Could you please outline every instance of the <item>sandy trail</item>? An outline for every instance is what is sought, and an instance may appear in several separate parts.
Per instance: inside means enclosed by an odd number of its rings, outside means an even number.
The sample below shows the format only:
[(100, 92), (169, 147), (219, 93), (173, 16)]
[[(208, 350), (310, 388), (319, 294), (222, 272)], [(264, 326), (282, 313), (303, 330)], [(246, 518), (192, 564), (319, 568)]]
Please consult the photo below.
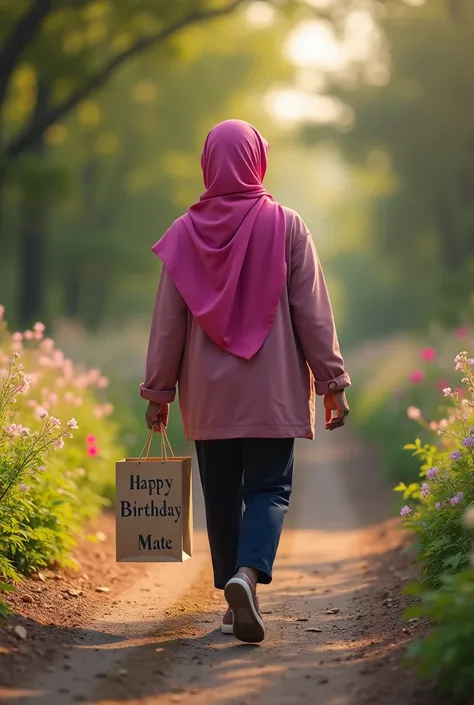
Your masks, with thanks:
[(67, 705), (78, 702), (111, 705), (124, 702), (143, 705), (188, 702), (198, 705), (292, 705), (315, 702), (319, 705), (357, 705), (366, 701), (364, 664), (389, 648), (384, 635), (366, 629), (374, 587), (368, 568), (378, 556), (394, 547), (400, 539), (387, 520), (389, 492), (383, 487), (373, 457), (345, 431), (332, 433), (320, 432), (316, 443), (302, 442), (298, 444), (295, 487), (272, 585), (261, 590), (261, 602), (267, 625), (267, 637), (263, 645), (249, 646), (223, 635), (216, 629), (223, 610), (222, 594), (213, 589), (199, 488), (195, 488), (196, 546), (194, 558), (184, 565), (147, 565), (141, 580), (117, 599), (98, 620), (79, 633), (76, 643), (66, 648), (56, 662), (25, 689), (0, 694), (2, 702), (22, 702), (31, 705)]

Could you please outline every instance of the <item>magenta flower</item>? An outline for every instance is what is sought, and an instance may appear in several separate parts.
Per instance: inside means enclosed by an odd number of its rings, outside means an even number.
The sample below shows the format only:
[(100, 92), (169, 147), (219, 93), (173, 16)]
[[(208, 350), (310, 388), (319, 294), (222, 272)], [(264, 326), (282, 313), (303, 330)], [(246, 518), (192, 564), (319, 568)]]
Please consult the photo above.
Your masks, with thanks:
[(435, 466), (434, 466), (427, 471), (426, 476), (428, 479), (433, 480), (438, 476), (439, 472), (439, 468)]
[(450, 384), (449, 380), (443, 379), (439, 379), (436, 383), (436, 387), (439, 391), (443, 391), (444, 393), (444, 389), (450, 386)]
[(454, 450), (450, 455), (450, 459), (454, 461), (461, 459), (462, 455), (461, 451), (457, 450)]
[(98, 453), (98, 448), (95, 446), (90, 446), (87, 450), (88, 455), (92, 457), (96, 456)]
[(465, 338), (469, 334), (469, 330), (467, 326), (460, 326), (462, 327), (458, 327), (456, 331), (457, 337), (461, 338)]
[(86, 441), (87, 443), (92, 445), (96, 443), (96, 437), (93, 435), (87, 435), (86, 437)]
[(436, 356), (436, 352), (435, 348), (431, 347), (427, 347), (429, 348), (423, 348), (421, 352), (421, 354), (422, 360), (426, 361), (430, 361), (434, 360)]
[(469, 448), (474, 447), (474, 437), (470, 435), (462, 443), (464, 447)]
[(420, 370), (416, 370), (412, 372), (410, 376), (410, 380), (413, 384), (417, 384), (422, 383), (424, 379), (424, 375), (422, 371)]
[(412, 512), (411, 508), (406, 505), (400, 510), (400, 514), (402, 517), (407, 516)]

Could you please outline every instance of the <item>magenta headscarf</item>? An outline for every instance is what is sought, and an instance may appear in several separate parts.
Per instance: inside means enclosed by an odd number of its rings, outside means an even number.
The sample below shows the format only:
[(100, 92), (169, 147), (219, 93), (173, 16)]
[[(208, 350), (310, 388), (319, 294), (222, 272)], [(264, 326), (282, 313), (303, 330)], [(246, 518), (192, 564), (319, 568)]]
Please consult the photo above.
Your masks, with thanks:
[(264, 343), (273, 323), (286, 277), (285, 246), (285, 212), (266, 191), (263, 185), (267, 164), (268, 144), (254, 127), (244, 121), (230, 120), (218, 124), (207, 136), (201, 160), (206, 191), (184, 216), (178, 219), (152, 249), (161, 259), (195, 319), (203, 330), (218, 346), (234, 355), (248, 360), (254, 356)]

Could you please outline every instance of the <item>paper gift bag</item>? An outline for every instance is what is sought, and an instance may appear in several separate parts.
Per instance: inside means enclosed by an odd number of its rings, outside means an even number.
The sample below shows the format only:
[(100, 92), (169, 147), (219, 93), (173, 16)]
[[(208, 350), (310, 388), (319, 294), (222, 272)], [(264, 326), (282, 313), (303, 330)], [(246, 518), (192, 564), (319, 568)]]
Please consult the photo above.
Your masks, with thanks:
[(165, 445), (167, 438), (165, 433), (161, 434), (162, 444), (162, 457), (148, 457), (153, 436), (151, 432), (144, 447), (146, 453), (138, 458), (127, 458), (116, 463), (116, 562), (183, 562), (192, 556), (192, 477), (190, 457), (167, 457)]

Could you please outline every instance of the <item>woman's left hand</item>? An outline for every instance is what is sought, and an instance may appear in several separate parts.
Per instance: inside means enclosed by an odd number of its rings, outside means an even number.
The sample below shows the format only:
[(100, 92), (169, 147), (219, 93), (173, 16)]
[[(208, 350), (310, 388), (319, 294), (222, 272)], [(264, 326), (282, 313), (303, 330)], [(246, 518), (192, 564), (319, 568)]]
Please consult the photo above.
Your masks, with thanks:
[(169, 417), (169, 411), (170, 409), (169, 404), (161, 404), (150, 401), (147, 408), (146, 415), (146, 420), (148, 428), (153, 430), (160, 431), (162, 427), (167, 428)]

